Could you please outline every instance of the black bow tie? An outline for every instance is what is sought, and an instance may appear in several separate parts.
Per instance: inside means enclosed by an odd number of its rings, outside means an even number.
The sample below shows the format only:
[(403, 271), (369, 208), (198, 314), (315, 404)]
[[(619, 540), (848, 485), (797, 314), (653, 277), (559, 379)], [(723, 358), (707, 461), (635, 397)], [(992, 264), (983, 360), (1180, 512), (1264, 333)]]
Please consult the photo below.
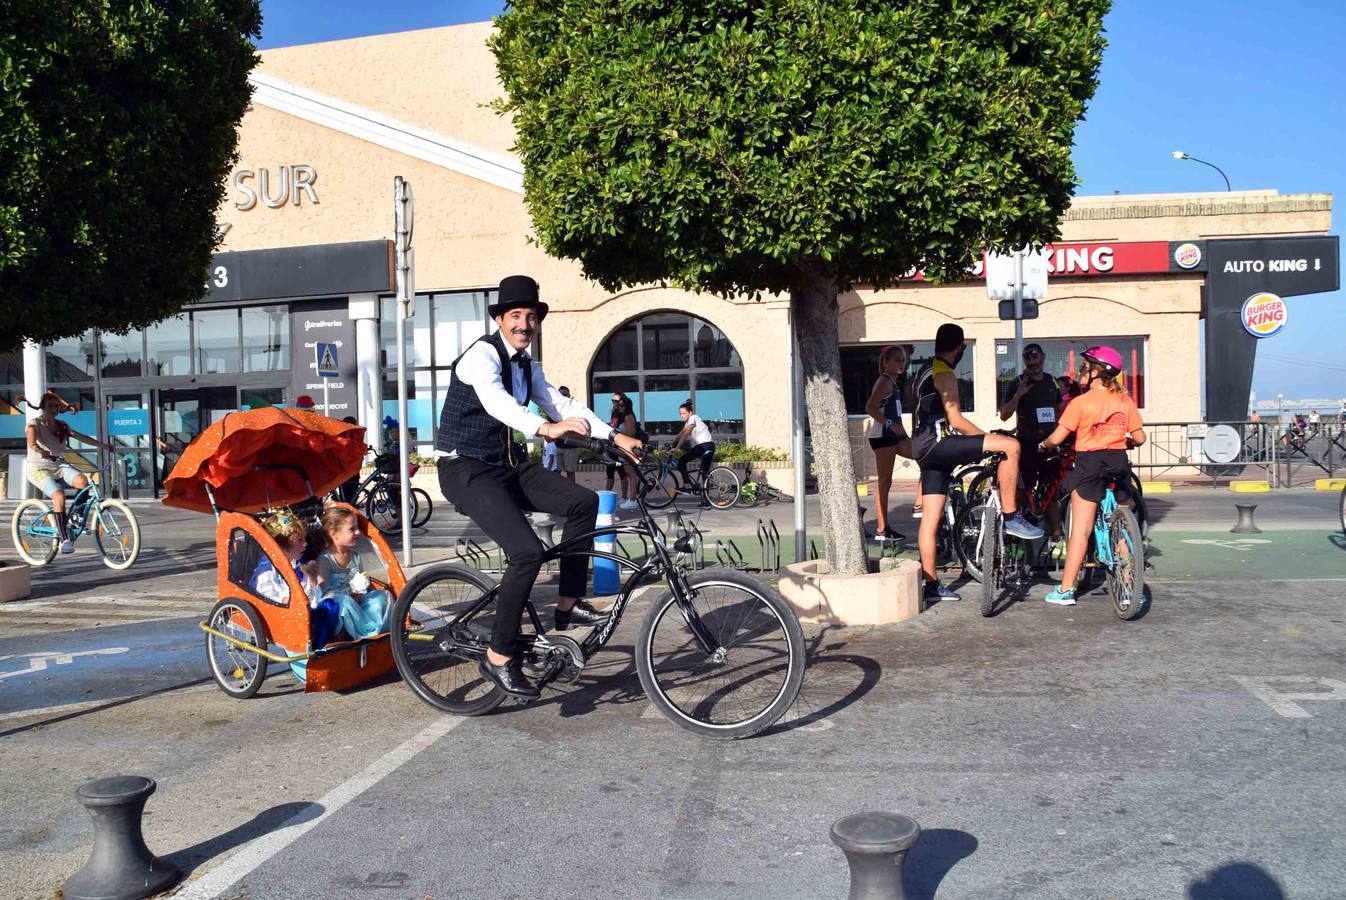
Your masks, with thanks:
[(522, 364), (530, 359), (526, 351), (519, 350), (510, 357), (512, 362), (518, 363)]

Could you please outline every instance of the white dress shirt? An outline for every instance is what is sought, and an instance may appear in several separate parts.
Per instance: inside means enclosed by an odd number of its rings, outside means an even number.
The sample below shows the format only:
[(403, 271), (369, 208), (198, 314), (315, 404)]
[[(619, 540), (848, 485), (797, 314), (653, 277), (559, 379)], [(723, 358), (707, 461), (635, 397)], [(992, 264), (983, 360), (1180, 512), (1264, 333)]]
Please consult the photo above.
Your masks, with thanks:
[[(455, 371), (460, 380), (473, 387), (485, 411), (494, 418), (528, 438), (533, 438), (548, 419), (530, 411), (526, 404), (528, 395), (523, 368), (514, 351), (510, 349), (511, 390), (506, 390), (503, 382), (500, 355), (491, 341), (478, 341), (467, 350), (458, 362)], [(531, 362), (532, 400), (553, 422), (568, 418), (584, 418), (590, 423), (592, 436), (604, 439), (611, 437), (613, 429), (585, 406), (572, 398), (566, 397), (547, 382), (541, 365), (535, 359)]]

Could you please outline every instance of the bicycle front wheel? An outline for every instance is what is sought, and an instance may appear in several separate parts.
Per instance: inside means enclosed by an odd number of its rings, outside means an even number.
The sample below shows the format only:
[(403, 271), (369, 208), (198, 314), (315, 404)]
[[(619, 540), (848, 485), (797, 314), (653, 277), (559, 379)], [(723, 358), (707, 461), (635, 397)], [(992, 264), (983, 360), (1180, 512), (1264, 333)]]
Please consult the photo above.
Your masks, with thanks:
[(495, 614), (493, 607), (451, 628), (449, 624), (483, 598), (496, 585), (488, 576), (461, 565), (437, 565), (417, 574), (401, 591), (390, 612), (390, 641), (397, 670), (412, 692), (428, 705), (450, 713), (467, 716), (482, 715), (500, 706), (507, 694), (479, 673), (478, 664), (490, 640), (490, 622)]
[[(684, 610), (671, 589), (655, 600), (643, 622), (636, 642), (637, 670), (647, 698), (662, 715), (693, 734), (714, 739), (737, 739), (754, 735), (776, 723), (796, 699), (804, 674), (804, 637), (794, 611), (774, 590), (744, 574), (728, 571), (694, 573), (686, 578), (692, 593)], [(692, 623), (710, 642), (709, 648), (699, 639)]]
[(1144, 591), (1144, 549), (1139, 524), (1130, 509), (1118, 506), (1112, 513), (1107, 524), (1108, 538), (1113, 558), (1113, 566), (1107, 570), (1107, 579), (1115, 614), (1125, 620), (1134, 620), (1143, 613), (1145, 604)]
[(11, 536), (16, 552), (33, 567), (41, 567), (49, 564), (56, 554), (60, 543), (57, 516), (43, 500), (28, 499), (21, 502), (15, 510), (11, 519)]
[(739, 477), (728, 467), (720, 466), (711, 470), (706, 476), (703, 491), (703, 495), (707, 503), (714, 508), (723, 510), (733, 507), (738, 501), (741, 489)]
[(137, 519), (128, 505), (120, 500), (100, 500), (94, 524), (96, 542), (105, 565), (113, 570), (126, 570), (137, 560), (141, 547), (141, 535)]
[(412, 526), (416, 529), (425, 525), (431, 517), (433, 509), (433, 502), (428, 492), (420, 488), (411, 488), (411, 494), (415, 511), (412, 521)]
[(994, 614), (996, 604), (1002, 595), (1006, 580), (1003, 539), (1002, 516), (994, 505), (987, 504), (983, 509), (980, 532), (981, 588), (981, 613), (985, 618)]

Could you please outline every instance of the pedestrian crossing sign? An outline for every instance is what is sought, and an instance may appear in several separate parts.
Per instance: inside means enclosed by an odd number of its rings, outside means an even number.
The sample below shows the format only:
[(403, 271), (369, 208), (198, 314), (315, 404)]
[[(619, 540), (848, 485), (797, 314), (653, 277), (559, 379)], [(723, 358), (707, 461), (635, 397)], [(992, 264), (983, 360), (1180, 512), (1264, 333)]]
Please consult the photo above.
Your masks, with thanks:
[(341, 377), (338, 365), (337, 348), (335, 343), (323, 342), (315, 342), (315, 363), (318, 377), (327, 378)]

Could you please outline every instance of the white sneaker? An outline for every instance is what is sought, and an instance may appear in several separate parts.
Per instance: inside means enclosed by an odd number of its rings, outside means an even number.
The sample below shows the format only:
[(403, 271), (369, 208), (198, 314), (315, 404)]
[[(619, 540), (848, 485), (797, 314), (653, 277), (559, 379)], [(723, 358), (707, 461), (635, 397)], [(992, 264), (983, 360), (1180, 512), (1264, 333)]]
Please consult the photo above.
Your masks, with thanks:
[(68, 539), (61, 542), (59, 549), (59, 552), (63, 554), (68, 554), (73, 553), (74, 548), (72, 542)]
[(623, 500), (618, 504), (618, 508), (627, 510), (638, 509), (639, 507), (637, 502), (633, 500)]

